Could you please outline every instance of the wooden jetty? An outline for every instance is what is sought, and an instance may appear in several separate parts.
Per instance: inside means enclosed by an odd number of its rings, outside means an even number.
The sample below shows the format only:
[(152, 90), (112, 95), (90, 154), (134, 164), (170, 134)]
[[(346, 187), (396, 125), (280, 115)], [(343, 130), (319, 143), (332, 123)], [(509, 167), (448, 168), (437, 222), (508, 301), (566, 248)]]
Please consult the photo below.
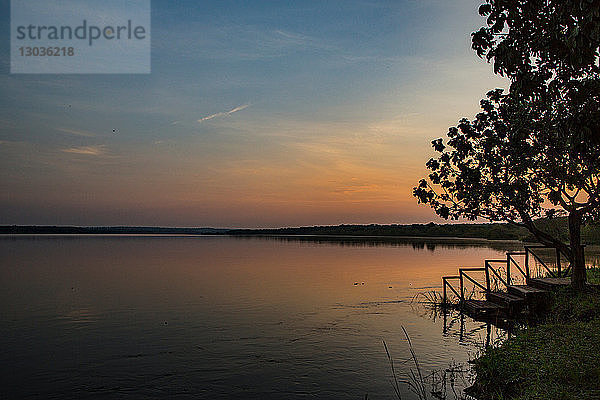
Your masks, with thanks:
[[(449, 295), (454, 295), (458, 300), (457, 305), (463, 312), (477, 319), (497, 319), (501, 317), (507, 318), (518, 314), (525, 310), (534, 311), (544, 304), (549, 292), (556, 289), (570, 284), (569, 274), (571, 267), (563, 269), (561, 263), (561, 253), (559, 249), (545, 246), (525, 246), (523, 252), (506, 252), (506, 259), (485, 260), (483, 267), (458, 268), (458, 275), (442, 277), (443, 295), (444, 304), (449, 304)], [(541, 249), (552, 249), (555, 253), (555, 263), (552, 268), (535, 252)], [(483, 299), (473, 299), (466, 292), (466, 283), (473, 286), (472, 296), (477, 288), (484, 294)], [(538, 269), (534, 275), (530, 267), (532, 259)], [(476, 277), (477, 272), (484, 277)], [(521, 256), (524, 260), (520, 261)]]

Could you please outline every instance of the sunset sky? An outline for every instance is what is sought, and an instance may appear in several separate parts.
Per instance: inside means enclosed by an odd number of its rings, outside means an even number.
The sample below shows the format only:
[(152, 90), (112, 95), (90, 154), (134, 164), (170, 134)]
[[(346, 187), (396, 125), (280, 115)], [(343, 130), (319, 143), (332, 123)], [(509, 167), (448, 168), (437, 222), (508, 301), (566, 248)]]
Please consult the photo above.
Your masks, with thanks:
[(430, 209), (415, 202), (411, 189), (425, 173), (424, 164), (431, 155), (430, 140), (443, 136), (460, 117), (473, 117), (487, 90), (507, 84), (492, 73), (492, 67), (470, 50), (470, 34), (485, 22), (476, 12), (481, 0), (448, 0), (196, 1), (152, 1), (152, 74), (144, 75), (9, 75), (9, 0), (0, 0), (2, 35), (0, 86), (0, 224), (213, 226), (218, 227), (264, 227), (351, 223), (405, 223), (438, 221)]

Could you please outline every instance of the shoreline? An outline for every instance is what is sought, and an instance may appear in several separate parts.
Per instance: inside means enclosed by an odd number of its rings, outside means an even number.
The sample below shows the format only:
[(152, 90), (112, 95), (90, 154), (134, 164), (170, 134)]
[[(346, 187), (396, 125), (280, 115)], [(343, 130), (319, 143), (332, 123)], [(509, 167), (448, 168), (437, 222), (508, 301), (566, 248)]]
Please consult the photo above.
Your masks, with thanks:
[[(511, 241), (523, 243), (533, 243), (538, 242), (525, 229), (504, 223), (477, 223), (437, 224), (432, 222), (426, 224), (352, 225), (348, 224), (295, 227), (243, 229), (234, 228), (192, 227), (128, 226), (68, 226), (46, 225), (0, 225), (0, 235), (51, 234), (79, 234), (96, 235), (101, 234), (118, 235), (122, 234), (133, 235), (160, 235), (205, 236), (223, 235), (243, 237), (273, 237), (362, 240), (409, 240), (413, 239), (491, 241)], [(582, 236), (583, 242), (588, 245), (600, 244), (600, 226), (585, 226)], [(541, 228), (554, 229), (565, 222), (561, 220), (551, 221), (540, 220), (538, 224)], [(566, 237), (560, 240), (568, 241)]]
[(482, 355), (473, 361), (473, 369), (476, 374), (475, 384), (465, 392), (479, 400), (556, 398), (578, 400), (597, 399), (600, 392), (600, 370), (597, 366), (597, 355), (600, 350), (600, 290), (591, 286), (583, 293), (576, 293), (567, 288), (553, 294), (553, 302), (543, 320), (524, 329), (498, 346), (485, 349)]

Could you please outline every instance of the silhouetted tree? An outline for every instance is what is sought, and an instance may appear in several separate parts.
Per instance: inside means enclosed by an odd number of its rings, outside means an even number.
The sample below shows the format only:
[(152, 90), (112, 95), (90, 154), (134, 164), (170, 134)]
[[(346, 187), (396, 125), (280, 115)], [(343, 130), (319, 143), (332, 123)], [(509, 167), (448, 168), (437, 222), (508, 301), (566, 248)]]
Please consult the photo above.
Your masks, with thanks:
[[(598, 220), (600, 204), (600, 84), (599, 52), (600, 38), (600, 2), (584, 0), (545, 0), (509, 1), (489, 0), (479, 8), (480, 15), (487, 16), (487, 26), (472, 34), (472, 45), (478, 55), (493, 63), (495, 72), (511, 80), (510, 92), (505, 94), (499, 89), (490, 92), (481, 103), (482, 112), (472, 121), (463, 118), (456, 127), (450, 128), (446, 145), (441, 138), (432, 142), (434, 149), (441, 154), (427, 163), (430, 173), (428, 179), (422, 179), (413, 192), (420, 202), (428, 204), (443, 218), (488, 219), (492, 221), (505, 221), (527, 228), (542, 243), (560, 248), (570, 259), (573, 269), (572, 284), (580, 289), (586, 282), (584, 253), (581, 244), (581, 225), (588, 220)], [(569, 215), (569, 244), (563, 243), (559, 238), (539, 229), (534, 219), (541, 217), (554, 217), (563, 214)]]

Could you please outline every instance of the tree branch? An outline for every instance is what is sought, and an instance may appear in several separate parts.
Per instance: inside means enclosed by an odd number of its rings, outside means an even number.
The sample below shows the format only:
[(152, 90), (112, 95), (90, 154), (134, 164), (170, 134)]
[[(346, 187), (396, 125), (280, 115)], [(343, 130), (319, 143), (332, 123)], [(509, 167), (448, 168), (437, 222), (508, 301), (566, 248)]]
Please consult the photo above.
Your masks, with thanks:
[(555, 247), (559, 249), (572, 261), (573, 254), (570, 247), (566, 244), (543, 231), (537, 228), (529, 215), (523, 212), (519, 211), (524, 225), (542, 244), (551, 246)]

